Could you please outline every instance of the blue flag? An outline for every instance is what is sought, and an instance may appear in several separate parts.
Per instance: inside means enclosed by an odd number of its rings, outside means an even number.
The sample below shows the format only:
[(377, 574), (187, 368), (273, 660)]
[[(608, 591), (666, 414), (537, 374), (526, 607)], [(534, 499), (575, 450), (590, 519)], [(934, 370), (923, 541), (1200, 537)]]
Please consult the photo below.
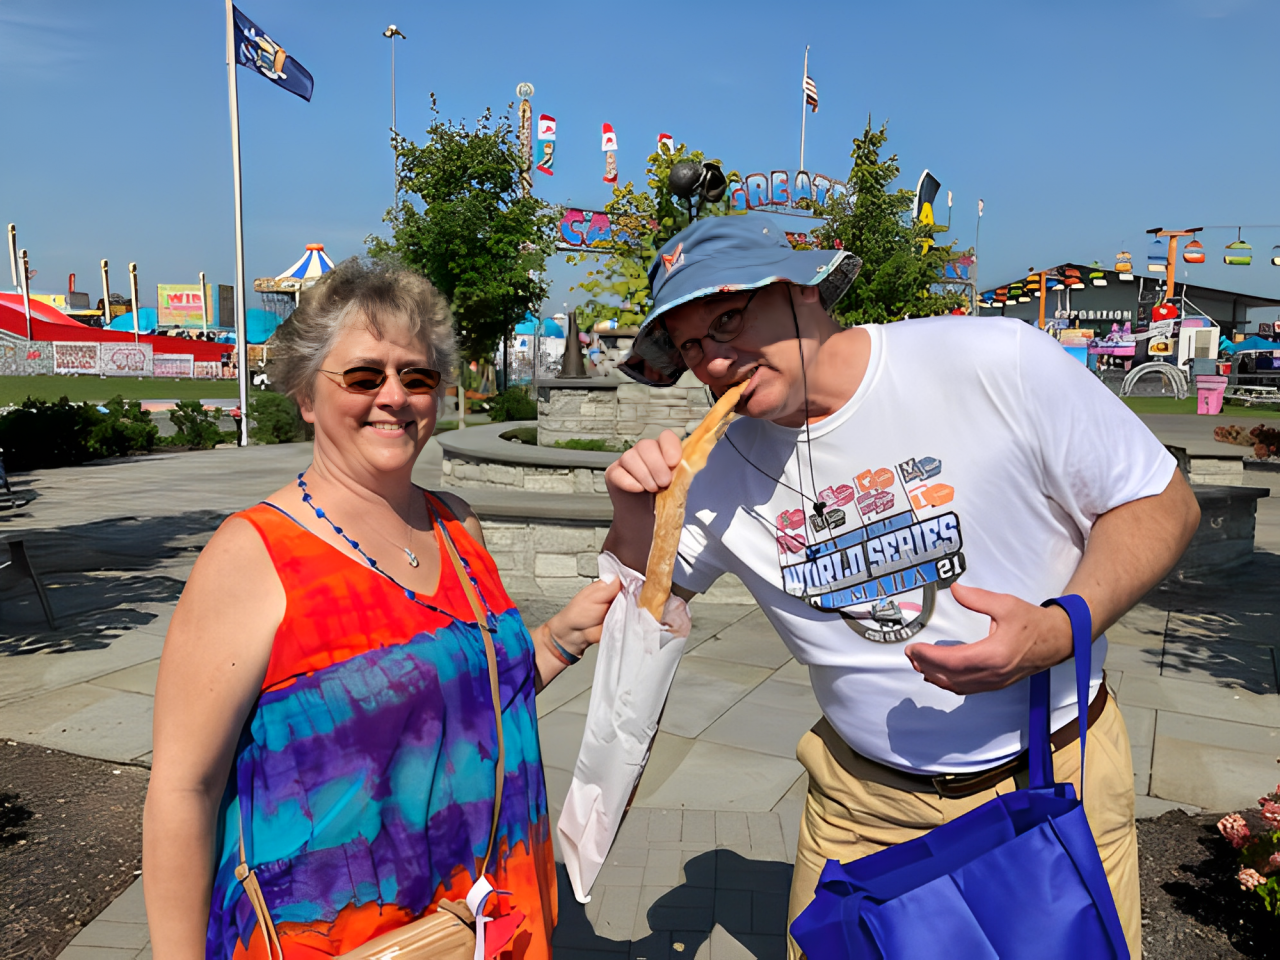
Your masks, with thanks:
[(307, 101), (311, 99), (314, 83), (312, 75), (259, 27), (237, 8), (233, 6), (237, 63), (259, 73), (279, 86)]

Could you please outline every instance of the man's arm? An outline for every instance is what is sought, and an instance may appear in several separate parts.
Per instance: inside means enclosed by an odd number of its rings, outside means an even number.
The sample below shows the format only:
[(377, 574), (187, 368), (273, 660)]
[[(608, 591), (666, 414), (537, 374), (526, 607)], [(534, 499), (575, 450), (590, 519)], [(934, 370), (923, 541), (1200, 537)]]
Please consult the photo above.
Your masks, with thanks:
[[(1184, 552), (1199, 524), (1200, 512), (1195, 495), (1177, 469), (1162, 493), (1125, 503), (1099, 516), (1092, 528), (1080, 563), (1063, 592), (1079, 594), (1087, 603), (1092, 615), (1094, 639), (1120, 618), (1168, 573)], [(1012, 596), (956, 584), (951, 587), (952, 596), (964, 606), (992, 618), (991, 632), (984, 640), (962, 645), (910, 644), (905, 651), (913, 666), (930, 682), (961, 695), (1000, 689), (1068, 659), (1073, 652), (1069, 619), (1060, 607), (1043, 608)]]

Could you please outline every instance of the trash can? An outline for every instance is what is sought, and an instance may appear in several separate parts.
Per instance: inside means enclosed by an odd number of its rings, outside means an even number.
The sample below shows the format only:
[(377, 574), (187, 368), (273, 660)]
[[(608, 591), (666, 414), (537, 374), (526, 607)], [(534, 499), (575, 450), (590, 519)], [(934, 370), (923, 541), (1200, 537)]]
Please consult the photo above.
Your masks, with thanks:
[(1196, 377), (1195, 381), (1197, 393), (1197, 413), (1201, 415), (1216, 415), (1220, 413), (1222, 408), (1225, 390), (1228, 380), (1226, 376), (1211, 376), (1204, 375)]

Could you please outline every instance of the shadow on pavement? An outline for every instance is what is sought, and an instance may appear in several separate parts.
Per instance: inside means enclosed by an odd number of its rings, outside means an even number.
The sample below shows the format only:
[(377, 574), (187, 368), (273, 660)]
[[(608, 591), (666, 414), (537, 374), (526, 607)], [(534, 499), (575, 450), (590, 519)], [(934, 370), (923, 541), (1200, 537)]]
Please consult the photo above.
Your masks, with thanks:
[(717, 924), (760, 960), (784, 960), (786, 953), (786, 924), (792, 865), (786, 862), (749, 860), (732, 851), (721, 849), (703, 853), (685, 863), (685, 882), (659, 897), (647, 911), (646, 917), (651, 934), (636, 941), (615, 941), (596, 935), (583, 906), (576, 901), (563, 866), (558, 864), (559, 920), (553, 940), (557, 960), (585, 960), (589, 958), (626, 957), (632, 960), (692, 960)]
[(1258, 694), (1275, 694), (1280, 688), (1280, 612), (1275, 601), (1280, 590), (1280, 555), (1257, 551), (1249, 564), (1193, 581), (1168, 579), (1144, 598), (1144, 602), (1170, 614), (1161, 657), (1161, 675), (1245, 689)]
[[(0, 567), (0, 656), (42, 652), (60, 652), (105, 648), (119, 632), (153, 621), (156, 614), (137, 609), (140, 605), (172, 602), (179, 596), (194, 557), (226, 515), (216, 511), (199, 511), (147, 519), (123, 518), (47, 530), (15, 531), (3, 539), (23, 539), (33, 566), (47, 590), (58, 626), (49, 630), (33, 585), (12, 565)], [(0, 565), (9, 559), (10, 550), (0, 540)]]

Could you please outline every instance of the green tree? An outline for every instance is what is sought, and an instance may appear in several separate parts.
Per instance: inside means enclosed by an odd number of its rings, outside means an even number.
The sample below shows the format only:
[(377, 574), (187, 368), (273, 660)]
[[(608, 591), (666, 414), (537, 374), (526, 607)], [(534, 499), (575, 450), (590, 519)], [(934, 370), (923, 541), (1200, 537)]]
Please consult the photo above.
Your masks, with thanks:
[(489, 109), (472, 126), (441, 119), (432, 93), (433, 120), (421, 145), (401, 136), (396, 138), (399, 184), (406, 197), (388, 215), (393, 239), (366, 238), (372, 256), (390, 256), (421, 272), (449, 299), (456, 324), (461, 354), (467, 361), (489, 359), (508, 330), (528, 312), (538, 310), (550, 287), (543, 274), (546, 259), (554, 252), (554, 230), (559, 214), (537, 198), (524, 196), (520, 184), (520, 159), (515, 131), (507, 118), (495, 118)]
[(857, 255), (864, 262), (858, 277), (832, 312), (842, 325), (891, 322), (910, 316), (932, 316), (946, 313), (968, 302), (956, 288), (939, 284), (947, 262), (958, 256), (953, 244), (939, 246), (932, 239), (942, 228), (910, 219), (915, 195), (910, 189), (889, 189), (900, 173), (897, 154), (882, 160), (880, 154), (887, 141), (887, 122), (875, 131), (869, 116), (864, 133), (853, 140), (853, 167), (849, 176), (848, 193), (830, 199), (818, 212), (828, 220), (813, 232), (824, 248), (840, 247)]
[[(601, 251), (572, 254), (567, 258), (570, 263), (605, 260), (598, 268), (586, 272), (587, 279), (575, 286), (591, 294), (591, 298), (577, 309), (580, 329), (586, 330), (600, 320), (618, 317), (620, 326), (640, 323), (649, 310), (650, 302), (647, 269), (663, 243), (690, 224), (690, 212), (686, 202), (672, 194), (667, 180), (673, 166), (684, 161), (703, 162), (707, 159), (702, 151), (690, 150), (682, 143), (672, 149), (659, 147), (648, 158), (646, 170), (647, 190), (637, 190), (632, 181), (613, 188), (613, 198), (604, 206), (613, 226), (613, 240), (596, 242)], [(703, 204), (698, 210), (699, 217), (731, 214), (728, 194), (715, 204)], [(731, 172), (726, 174), (731, 182), (738, 174)]]

